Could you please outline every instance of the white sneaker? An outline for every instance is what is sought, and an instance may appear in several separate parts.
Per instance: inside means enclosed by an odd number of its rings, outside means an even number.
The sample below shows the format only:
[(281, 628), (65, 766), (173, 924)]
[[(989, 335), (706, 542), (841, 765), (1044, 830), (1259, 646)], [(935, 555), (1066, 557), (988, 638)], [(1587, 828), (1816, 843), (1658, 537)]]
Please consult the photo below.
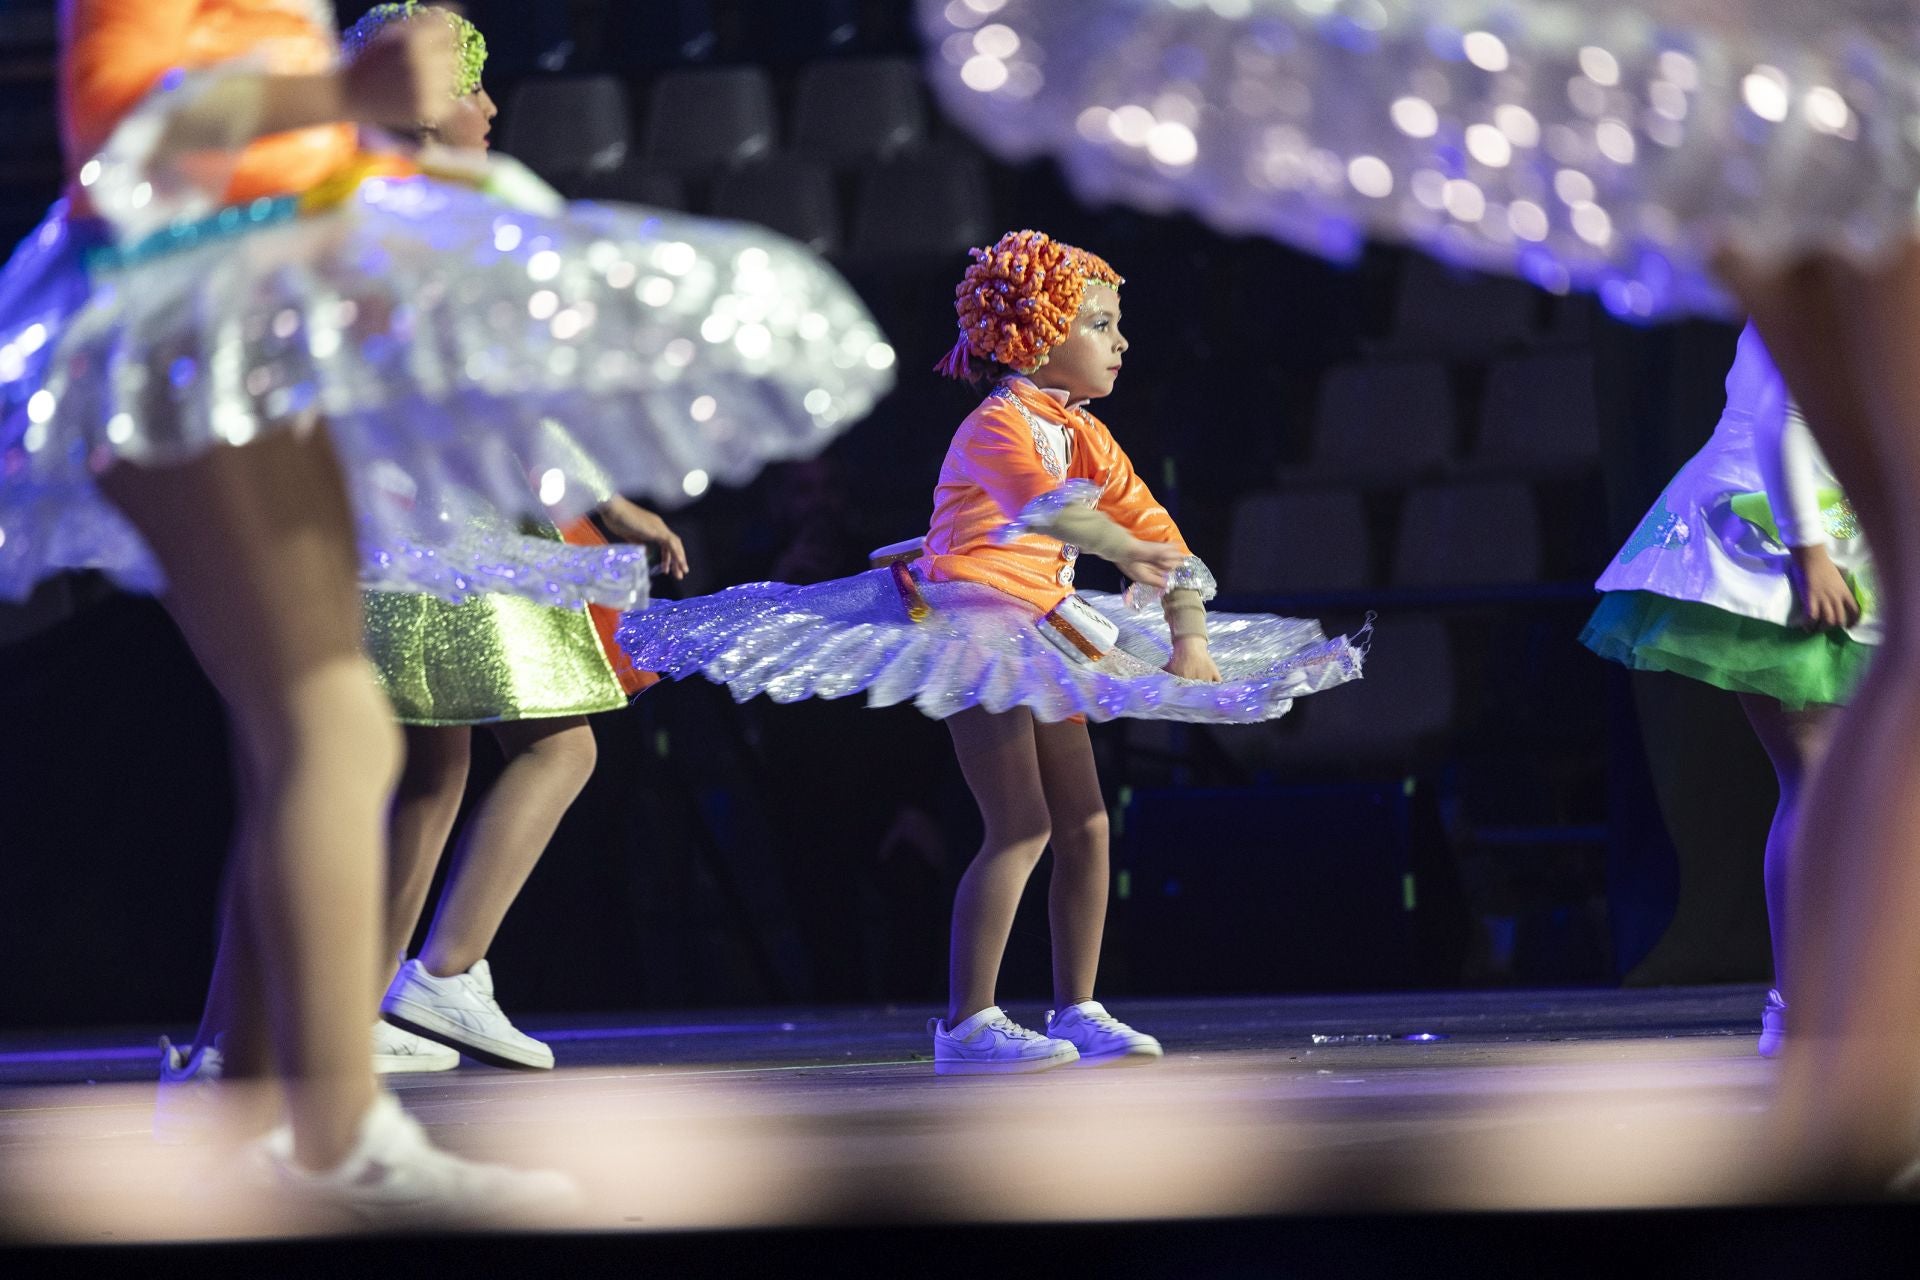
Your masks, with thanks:
[(1757, 1051), (1760, 1056), (1768, 1058), (1776, 1057), (1783, 1046), (1786, 1033), (1786, 1005), (1778, 990), (1770, 990), (1762, 1016), (1762, 1029), (1757, 1045)]
[(444, 1071), (459, 1067), (460, 1056), (457, 1050), (430, 1040), (382, 1020), (373, 1023), (372, 1038), (373, 1068), (376, 1074), (419, 1073)]
[(1051, 1011), (1047, 1014), (1047, 1035), (1074, 1045), (1082, 1065), (1140, 1063), (1163, 1057), (1164, 1051), (1157, 1039), (1134, 1029), (1112, 1017), (1099, 1001), (1089, 1000), (1070, 1006), (1057, 1014)]
[(381, 1092), (363, 1120), (355, 1147), (337, 1168), (314, 1174), (293, 1161), (291, 1131), (283, 1126), (257, 1142), (248, 1157), (263, 1162), (279, 1188), (319, 1207), (344, 1210), (374, 1228), (459, 1224), (494, 1226), (504, 1221), (538, 1221), (577, 1207), (579, 1192), (572, 1179), (558, 1172), (521, 1170), (467, 1160), (434, 1147), (419, 1124), (404, 1111), (392, 1095)]
[(163, 1037), (159, 1043), (162, 1056), (153, 1123), (154, 1138), (158, 1143), (176, 1145), (202, 1138), (211, 1126), (217, 1101), (215, 1089), (224, 1072), (224, 1060), (219, 1036), (212, 1045), (196, 1047), (189, 1054)]
[(1036, 1033), (1012, 1021), (999, 1006), (990, 1006), (948, 1030), (941, 1019), (931, 1019), (927, 1025), (934, 1042), (934, 1067), (936, 1074), (984, 1074), (1036, 1072), (1075, 1062), (1079, 1052), (1069, 1043)]
[(495, 1000), (489, 967), (485, 959), (476, 962), (468, 972), (443, 978), (434, 976), (416, 958), (403, 964), (381, 1004), (382, 1015), (388, 1022), (496, 1066), (547, 1070), (555, 1066), (551, 1047), (515, 1029)]

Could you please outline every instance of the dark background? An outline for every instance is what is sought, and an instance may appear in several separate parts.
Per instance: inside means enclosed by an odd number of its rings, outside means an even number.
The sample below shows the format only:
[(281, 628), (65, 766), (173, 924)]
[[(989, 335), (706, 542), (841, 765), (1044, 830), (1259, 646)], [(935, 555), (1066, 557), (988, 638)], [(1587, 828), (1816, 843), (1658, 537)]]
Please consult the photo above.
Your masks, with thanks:
[[(923, 532), (940, 454), (974, 394), (925, 372), (952, 341), (951, 295), (969, 246), (1029, 225), (1097, 250), (1127, 276), (1128, 373), (1102, 414), (1221, 578), (1225, 606), (1305, 613), (1345, 629), (1378, 612), (1369, 678), (1265, 727), (1217, 730), (1131, 722), (1093, 728), (1116, 818), (1115, 892), (1104, 988), (1116, 994), (1753, 980), (1768, 973), (1759, 859), (1773, 797), (1771, 776), (1731, 697), (1674, 677), (1628, 676), (1577, 646), (1593, 579), (1675, 468), (1712, 430), (1736, 332), (1720, 325), (1624, 328), (1589, 305), (1383, 249), (1338, 268), (1266, 242), (1222, 237), (1189, 220), (1080, 206), (1052, 166), (994, 163), (940, 116), (920, 85), (909, 5), (898, 0), (613, 0), (570, 4), (468, 3), (493, 47), (487, 85), (504, 110), (494, 140), (574, 194), (760, 218), (826, 251), (866, 297), (902, 356), (900, 389), (818, 461), (784, 467), (674, 515), (696, 565), (689, 594), (752, 578), (810, 581), (860, 570), (868, 548)], [(516, 1013), (804, 1001), (933, 1003), (943, 994), (946, 905), (980, 831), (940, 726), (905, 708), (874, 712), (849, 703), (735, 707), (721, 690), (692, 683), (649, 691), (630, 711), (596, 717), (602, 764), (505, 927), (492, 956), (503, 1004)], [(205, 980), (231, 804), (220, 710), (159, 607), (76, 574), (0, 616), (0, 1027), (190, 1020)], [(50, 0), (0, 0), (0, 234), (24, 235), (59, 189)], [(1045, 989), (1045, 905), (1035, 891), (1015, 928), (1006, 991)], [(475, 787), (497, 767), (482, 736)]]

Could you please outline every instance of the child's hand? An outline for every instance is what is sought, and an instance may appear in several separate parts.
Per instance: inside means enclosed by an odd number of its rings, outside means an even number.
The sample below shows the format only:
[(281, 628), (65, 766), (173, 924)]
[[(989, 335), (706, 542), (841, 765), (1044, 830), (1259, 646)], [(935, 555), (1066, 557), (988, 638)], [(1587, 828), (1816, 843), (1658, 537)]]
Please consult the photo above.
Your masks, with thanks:
[(1211, 656), (1207, 641), (1203, 636), (1180, 636), (1174, 640), (1172, 659), (1163, 670), (1181, 678), (1216, 683), (1221, 682), (1223, 677)]
[(1803, 628), (1811, 632), (1851, 626), (1859, 621), (1861, 610), (1858, 600), (1822, 545), (1789, 548), (1792, 557), (1788, 572), (1791, 586), (1804, 614)]
[(658, 515), (616, 495), (600, 507), (597, 512), (610, 534), (622, 541), (647, 545), (655, 550), (662, 570), (675, 579), (685, 578), (689, 567), (684, 548), (680, 539)]
[(1162, 588), (1166, 586), (1169, 574), (1176, 569), (1188, 558), (1186, 553), (1173, 544), (1150, 542), (1134, 538), (1121, 558), (1115, 562), (1123, 574), (1132, 581), (1151, 587)]

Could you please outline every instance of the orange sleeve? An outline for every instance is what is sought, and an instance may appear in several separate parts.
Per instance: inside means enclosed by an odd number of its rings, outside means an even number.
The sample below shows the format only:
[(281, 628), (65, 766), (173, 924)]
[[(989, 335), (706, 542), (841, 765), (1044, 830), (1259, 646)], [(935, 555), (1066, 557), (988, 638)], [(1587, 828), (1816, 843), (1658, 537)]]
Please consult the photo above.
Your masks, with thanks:
[(152, 90), (168, 70), (183, 65), (199, 0), (71, 0), (64, 17), (67, 26), (60, 81), (63, 107), (63, 131), (69, 157), (77, 160), (97, 153), (120, 120)]
[(968, 478), (990, 497), (1009, 520), (1019, 516), (1031, 501), (1061, 486), (1065, 481), (1051, 474), (1041, 460), (1031, 431), (1017, 411), (990, 404), (975, 411), (956, 443)]
[(1174, 544), (1188, 555), (1192, 553), (1171, 516), (1138, 475), (1125, 452), (1102, 425), (1103, 487), (1098, 509), (1134, 536), (1145, 541)]
[[(71, 0), (65, 19), (61, 82), (63, 136), (69, 165), (76, 166), (98, 153), (123, 119), (175, 68), (201, 69), (260, 50), (270, 71), (286, 74), (319, 73), (334, 65), (334, 33), (285, 8), (240, 4), (210, 5), (207, 0)], [(232, 202), (308, 190), (336, 171), (356, 153), (357, 130), (345, 123), (289, 132), (253, 141), (233, 160), (226, 195)]]

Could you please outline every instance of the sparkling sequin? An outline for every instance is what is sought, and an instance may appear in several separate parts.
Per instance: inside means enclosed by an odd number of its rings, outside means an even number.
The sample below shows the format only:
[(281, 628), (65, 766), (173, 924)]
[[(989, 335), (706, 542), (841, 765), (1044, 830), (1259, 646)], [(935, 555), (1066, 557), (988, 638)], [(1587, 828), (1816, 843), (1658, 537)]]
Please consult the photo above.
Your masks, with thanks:
[(1784, 262), (1812, 251), (1877, 258), (1912, 234), (1920, 170), (1920, 54), (1911, 6), (1895, 0), (1750, 0), (1705, 6), (1696, 0), (1620, 0), (1584, 5), (1546, 0), (1045, 0), (992, 0), (991, 21), (1007, 38), (983, 50), (973, 29), (985, 14), (975, 0), (917, 0), (933, 80), (949, 113), (1010, 159), (1053, 155), (1088, 199), (1195, 212), (1231, 234), (1264, 233), (1325, 257), (1351, 258), (1371, 235), (1402, 239), (1459, 265), (1507, 271), (1551, 289), (1594, 289), (1617, 315), (1638, 320), (1680, 312), (1735, 312), (1713, 269), (1716, 253), (1732, 246), (1753, 262)]
[(1202, 602), (1213, 600), (1218, 594), (1217, 580), (1208, 567), (1198, 556), (1188, 555), (1169, 575), (1165, 587), (1157, 587), (1137, 582), (1129, 583), (1123, 594), (1124, 603), (1129, 610), (1142, 611), (1159, 608), (1168, 593), (1177, 590), (1190, 590), (1196, 592)]
[(1165, 619), (1128, 610), (1117, 597), (1101, 592), (1079, 595), (1120, 628), (1118, 647), (1096, 663), (1070, 657), (1040, 635), (1038, 613), (1022, 601), (981, 584), (948, 581), (921, 584), (932, 613), (921, 623), (909, 620), (887, 568), (811, 586), (759, 582), (693, 600), (662, 604), (622, 619), (618, 637), (638, 667), (682, 678), (698, 673), (727, 686), (738, 701), (765, 694), (776, 702), (865, 694), (873, 707), (912, 701), (924, 714), (940, 720), (975, 705), (997, 712), (1024, 705), (1045, 722), (1083, 715), (1098, 721), (1124, 716), (1210, 723), (1251, 723), (1284, 715), (1294, 699), (1361, 677), (1365, 637), (1328, 637), (1314, 621), (1262, 615), (1216, 614), (1209, 617), (1210, 649), (1225, 678), (1220, 684), (1179, 679), (1161, 669), (1172, 655)]
[[(599, 500), (579, 476), (587, 459), (601, 464), (608, 488), (673, 507), (719, 483), (742, 484), (770, 460), (811, 456), (860, 419), (892, 383), (894, 356), (856, 296), (832, 270), (797, 246), (747, 225), (590, 204), (552, 216), (511, 210), (467, 187), (409, 178), (368, 184), (333, 212), (286, 218), (273, 201), (216, 212), (84, 268), (83, 257), (104, 239), (58, 204), (0, 274), (0, 421), (22, 421), (21, 436), (0, 439), (0, 520), (11, 533), (0, 553), (0, 599), (22, 597), (45, 575), (76, 565), (103, 570), (131, 589), (159, 590), (163, 577), (143, 541), (95, 488), (94, 477), (125, 457), (158, 464), (323, 420), (352, 490), (371, 585), (463, 597), (481, 589), (530, 593), (545, 602), (620, 599), (621, 585), (547, 547), (471, 548), (442, 512), (575, 516)], [(618, 265), (674, 275), (672, 305), (655, 307), (613, 281)], [(694, 341), (711, 316), (755, 314), (757, 332), (746, 346)], [(540, 477), (558, 469), (561, 505), (550, 513), (539, 504)], [(529, 302), (544, 287), (558, 302), (545, 323), (529, 316)], [(564, 420), (570, 444), (559, 454), (542, 421)], [(210, 323), (231, 298), (249, 299), (248, 314)]]
[(625, 707), (626, 699), (585, 609), (544, 606), (519, 596), (490, 594), (457, 605), (419, 594), (365, 593), (367, 653), (401, 724), (454, 725), (587, 714)]
[(1062, 461), (1052, 444), (1051, 436), (1058, 428), (1049, 429), (1020, 399), (1017, 393), (1009, 386), (1003, 384), (994, 388), (990, 395), (1012, 406), (1029, 426), (1036, 450), (1044, 468), (1055, 480), (1062, 480), (1065, 475), (1065, 469)]
[(1857, 514), (1849, 499), (1844, 498), (1828, 505), (1822, 511), (1823, 522), (1828, 536), (1842, 541), (1860, 537), (1861, 529)]

